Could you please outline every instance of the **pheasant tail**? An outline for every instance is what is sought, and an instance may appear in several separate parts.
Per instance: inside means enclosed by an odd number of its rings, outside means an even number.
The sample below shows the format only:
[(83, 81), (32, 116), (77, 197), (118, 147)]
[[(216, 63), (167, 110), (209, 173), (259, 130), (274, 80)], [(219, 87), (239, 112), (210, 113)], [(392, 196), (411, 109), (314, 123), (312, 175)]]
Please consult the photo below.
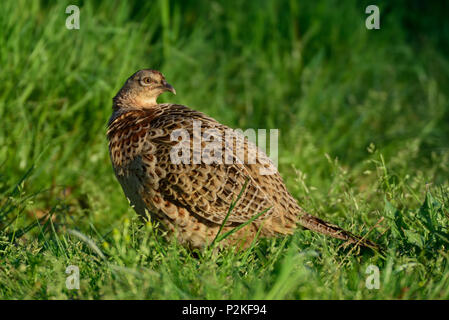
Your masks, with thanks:
[(299, 222), (304, 228), (335, 238), (346, 241), (349, 243), (356, 244), (362, 246), (367, 247), (378, 250), (379, 246), (372, 242), (359, 236), (353, 234), (343, 229), (336, 225), (328, 223), (328, 222), (306, 213), (304, 213), (299, 217)]

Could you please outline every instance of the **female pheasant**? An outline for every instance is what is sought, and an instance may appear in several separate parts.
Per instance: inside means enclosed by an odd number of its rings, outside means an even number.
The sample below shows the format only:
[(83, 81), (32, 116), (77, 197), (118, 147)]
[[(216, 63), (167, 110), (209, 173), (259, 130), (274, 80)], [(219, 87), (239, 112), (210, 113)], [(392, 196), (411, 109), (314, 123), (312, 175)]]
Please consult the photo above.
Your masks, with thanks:
[[(175, 90), (158, 70), (139, 70), (129, 78), (113, 99), (113, 112), (108, 125), (109, 152), (114, 170), (126, 196), (137, 213), (144, 217), (148, 216), (159, 221), (168, 233), (175, 236), (180, 242), (193, 248), (200, 248), (212, 242), (217, 236), (247, 222), (252, 221), (222, 241), (226, 245), (232, 244), (247, 248), (258, 232), (263, 237), (292, 234), (298, 223), (304, 227), (345, 241), (371, 247), (376, 245), (307, 213), (301, 208), (287, 190), (283, 181), (267, 155), (241, 134), (202, 113), (177, 104), (158, 104), (156, 100), (161, 93), (169, 91), (176, 95)], [(215, 149), (211, 153), (210, 142), (215, 142)], [(198, 140), (198, 136), (209, 139)], [(219, 139), (224, 135), (228, 139)]]

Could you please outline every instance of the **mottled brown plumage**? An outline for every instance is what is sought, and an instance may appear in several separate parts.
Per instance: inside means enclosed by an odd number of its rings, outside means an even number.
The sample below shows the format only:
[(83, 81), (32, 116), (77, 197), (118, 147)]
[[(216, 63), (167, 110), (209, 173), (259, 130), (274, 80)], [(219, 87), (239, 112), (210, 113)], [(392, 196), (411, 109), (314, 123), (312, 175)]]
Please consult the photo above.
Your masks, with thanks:
[[(222, 233), (232, 229), (254, 217), (261, 212), (266, 211), (251, 223), (225, 239), (224, 244), (234, 244), (245, 247), (253, 240), (259, 230), (262, 237), (292, 234), (298, 224), (308, 229), (353, 243), (358, 243), (365, 246), (375, 246), (368, 241), (363, 240), (340, 228), (308, 214), (301, 208), (287, 190), (283, 181), (268, 156), (242, 135), (202, 113), (177, 104), (157, 104), (156, 99), (162, 92), (169, 91), (175, 93), (174, 88), (166, 82), (164, 77), (160, 72), (152, 70), (141, 70), (132, 75), (113, 99), (113, 112), (108, 127), (108, 133), (110, 155), (116, 176), (135, 211), (142, 216), (150, 216), (156, 220), (182, 243), (194, 248), (199, 248), (211, 243), (216, 236), (233, 201), (237, 201), (223, 228)], [(201, 122), (201, 134), (209, 133), (212, 137), (225, 132), (231, 135), (232, 139), (219, 142), (223, 152), (222, 163), (211, 162), (207, 152), (202, 153), (202, 162), (194, 161), (198, 153), (194, 146), (195, 142), (194, 126)], [(185, 145), (190, 151), (188, 164), (174, 162), (170, 155), (178, 141), (170, 136), (177, 129), (184, 129), (192, 140)], [(261, 169), (273, 170), (273, 174), (263, 174)], [(248, 164), (249, 157), (255, 155), (255, 162)], [(207, 149), (207, 144), (203, 141), (200, 146)], [(242, 149), (246, 158), (240, 157)], [(243, 195), (237, 200), (240, 191)]]

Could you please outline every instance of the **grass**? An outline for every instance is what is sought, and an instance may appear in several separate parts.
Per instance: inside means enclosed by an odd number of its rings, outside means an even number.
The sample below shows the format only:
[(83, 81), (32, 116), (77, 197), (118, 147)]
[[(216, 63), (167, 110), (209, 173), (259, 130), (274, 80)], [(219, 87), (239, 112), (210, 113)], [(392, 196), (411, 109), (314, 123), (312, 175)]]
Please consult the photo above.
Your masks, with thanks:
[[(211, 1), (179, 2), (162, 0), (149, 2), (63, 1), (2, 1), (0, 9), (0, 299), (449, 299), (449, 103), (449, 29), (443, 5), (425, 5), (418, 1), (398, 1), (393, 4), (380, 3), (381, 30), (366, 30), (364, 9), (370, 2), (313, 1), (245, 1), (229, 2)], [(219, 252), (209, 249), (193, 254), (174, 242), (165, 241), (154, 223), (142, 224), (126, 201), (109, 162), (105, 133), (113, 96), (128, 76), (138, 69), (151, 67), (162, 71), (179, 95), (161, 97), (161, 101), (181, 103), (204, 112), (235, 128), (279, 128), (279, 169), (291, 193), (307, 211), (381, 244), (386, 249), (383, 254), (341, 248), (340, 241), (300, 230), (291, 237), (261, 240), (248, 250), (236, 253), (231, 249)], [(65, 7), (77, 3), (81, 9), (81, 30), (65, 29)], [(80, 290), (67, 290), (65, 269), (70, 265), (80, 267)], [(368, 289), (365, 285), (369, 265), (380, 268), (380, 289)]]

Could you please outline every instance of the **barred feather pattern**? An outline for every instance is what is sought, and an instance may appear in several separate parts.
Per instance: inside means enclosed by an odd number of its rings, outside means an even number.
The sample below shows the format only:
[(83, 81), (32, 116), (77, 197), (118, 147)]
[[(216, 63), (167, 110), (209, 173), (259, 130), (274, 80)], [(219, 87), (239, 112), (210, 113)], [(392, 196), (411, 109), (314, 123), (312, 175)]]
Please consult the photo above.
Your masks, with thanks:
[[(269, 237), (292, 234), (298, 224), (308, 229), (354, 243), (371, 246), (370, 243), (334, 225), (328, 223), (305, 212), (290, 194), (277, 170), (272, 174), (267, 175), (260, 172), (261, 167), (273, 168), (273, 164), (267, 155), (244, 136), (200, 112), (175, 104), (158, 104), (150, 108), (115, 109), (108, 126), (109, 151), (115, 174), (133, 208), (139, 215), (148, 216), (160, 222), (170, 235), (174, 235), (180, 242), (194, 248), (200, 248), (211, 243), (216, 236), (233, 202), (237, 201), (221, 232), (226, 232), (247, 221), (265, 210), (265, 213), (223, 241), (223, 245), (236, 244), (247, 248), (259, 231), (261, 237)], [(200, 164), (194, 161), (194, 121), (201, 121), (201, 136), (207, 130), (221, 134), (232, 134), (233, 140), (220, 142), (224, 150), (231, 149), (231, 163), (225, 161), (209, 163), (207, 157), (203, 152)], [(170, 157), (170, 152), (177, 142), (172, 140), (171, 133), (177, 129), (184, 129), (190, 134), (190, 160), (188, 164), (182, 163), (175, 164)], [(238, 146), (243, 146), (243, 154), (248, 157), (255, 156), (256, 161), (252, 164), (238, 157)], [(205, 147), (204, 141), (201, 147)]]

